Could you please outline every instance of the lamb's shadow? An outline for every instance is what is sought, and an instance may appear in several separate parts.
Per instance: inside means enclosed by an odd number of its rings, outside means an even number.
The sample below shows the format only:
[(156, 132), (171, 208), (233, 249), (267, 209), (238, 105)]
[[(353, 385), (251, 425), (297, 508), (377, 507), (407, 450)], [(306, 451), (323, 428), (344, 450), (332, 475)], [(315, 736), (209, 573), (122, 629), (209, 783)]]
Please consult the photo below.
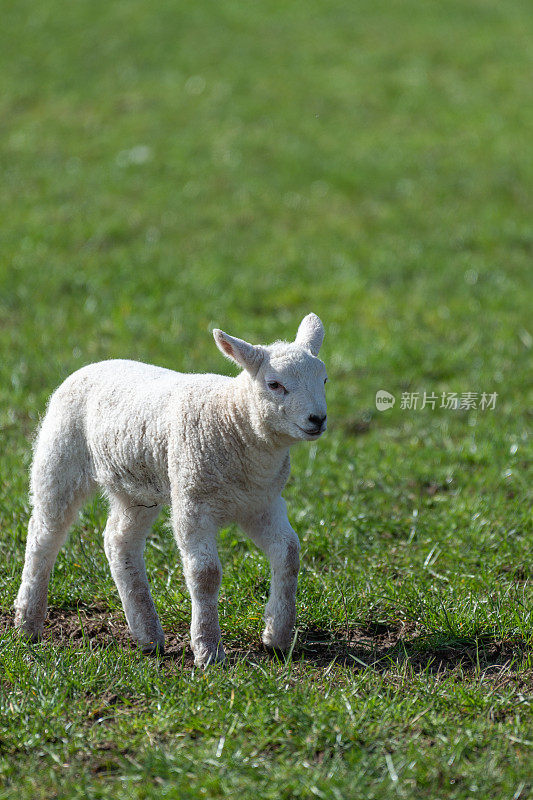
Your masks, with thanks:
[[(315, 628), (301, 631), (290, 657), (293, 664), (310, 665), (326, 671), (337, 665), (356, 671), (371, 669), (381, 673), (399, 670), (407, 666), (414, 672), (447, 673), (460, 667), (464, 673), (482, 673), (496, 675), (512, 672), (519, 663), (527, 648), (525, 641), (517, 639), (503, 641), (495, 632), (486, 632), (476, 637), (459, 638), (453, 635), (421, 633), (414, 624), (388, 626), (381, 623), (371, 623), (366, 625), (340, 632)], [(280, 653), (267, 653), (260, 645), (245, 647), (240, 646), (226, 647), (227, 666), (231, 667), (243, 662), (256, 666), (272, 660), (282, 665), (287, 661)], [(186, 663), (193, 658), (185, 644), (171, 645), (165, 654), (165, 661), (182, 660)]]
[(443, 673), (459, 667), (468, 672), (508, 671), (518, 662), (527, 650), (526, 642), (520, 638), (504, 640), (494, 631), (485, 631), (476, 636), (459, 637), (451, 633), (423, 633), (413, 624), (387, 626), (381, 623), (373, 623), (338, 633), (322, 629), (311, 629), (301, 633), (299, 646), (294, 651), (292, 658), (326, 667), (332, 664), (339, 664), (357, 671), (368, 668), (384, 672), (408, 666), (415, 672)]

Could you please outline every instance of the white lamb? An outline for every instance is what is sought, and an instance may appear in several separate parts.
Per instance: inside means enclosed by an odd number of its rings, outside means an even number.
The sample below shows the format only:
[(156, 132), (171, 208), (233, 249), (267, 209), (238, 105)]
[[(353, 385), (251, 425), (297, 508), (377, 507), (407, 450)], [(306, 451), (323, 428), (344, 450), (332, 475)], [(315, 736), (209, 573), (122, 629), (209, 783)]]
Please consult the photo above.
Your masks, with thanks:
[(110, 511), (104, 535), (105, 550), (131, 633), (144, 652), (164, 651), (164, 636), (149, 589), (143, 555), (146, 537), (162, 506), (170, 502), (173, 531), (182, 556), (185, 578), (192, 600), (191, 644), (198, 666), (225, 659), (216, 607), (222, 572), (216, 545), (217, 529), (235, 521), (267, 555), (271, 566), (271, 590), (265, 614), (263, 641), (268, 648), (287, 650), (291, 645), (295, 620), (295, 599), (299, 566), (299, 540), (288, 520), (281, 492), (290, 473), (289, 447), (301, 440), (317, 440), (326, 428), (325, 365), (317, 357), (325, 333), (319, 317), (309, 313), (300, 324), (294, 343), (277, 342), (269, 346), (254, 346), (217, 329), (212, 332), (219, 349), (244, 370), (235, 378), (208, 374), (181, 374), (170, 370), (127, 360), (106, 361), (84, 367), (69, 377), (52, 396), (37, 439), (31, 475), (32, 516), (30, 520), (22, 581), (15, 604), (17, 626), (34, 641), (41, 634), (46, 614), (48, 584), (56, 557), (82, 503), (99, 487), (109, 497)]

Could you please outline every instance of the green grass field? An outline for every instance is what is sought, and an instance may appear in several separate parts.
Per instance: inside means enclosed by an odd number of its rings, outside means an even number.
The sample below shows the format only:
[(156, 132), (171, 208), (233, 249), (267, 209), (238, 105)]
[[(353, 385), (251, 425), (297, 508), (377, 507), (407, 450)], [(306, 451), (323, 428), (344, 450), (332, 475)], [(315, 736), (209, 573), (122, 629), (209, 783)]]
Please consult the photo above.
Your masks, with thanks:
[[(30, 3), (5, 1), (0, 40), (0, 347), (0, 501), (0, 799), (98, 798), (262, 798), (522, 800), (533, 797), (533, 629), (531, 476), (533, 251), (532, 70), (533, 7), (526, 0), (295, 2), (149, 3), (129, 0)], [(229, 668), (194, 672), (187, 644), (190, 605), (167, 518), (160, 519), (145, 552), (153, 593), (171, 647), (162, 661), (142, 657), (131, 645), (103, 551), (104, 499), (98, 498), (84, 510), (58, 560), (50, 588), (50, 622), (43, 645), (18, 642), (12, 628), (12, 605), (21, 572), (28, 515), (27, 482), (32, 436), (50, 393), (72, 370), (92, 361), (121, 356), (186, 371), (229, 371), (209, 333), (214, 325), (254, 342), (293, 337), (301, 317), (310, 310), (322, 316), (327, 332), (322, 354), (328, 368), (329, 431), (320, 443), (293, 450), (293, 474), (284, 496), (303, 547), (298, 600), (299, 637), (290, 661), (271, 660), (260, 649), (261, 617), (268, 590), (268, 563), (235, 527), (221, 532), (221, 625), (229, 656)], [(495, 409), (440, 409), (441, 393), (497, 393)], [(401, 408), (402, 393), (437, 394), (436, 408)], [(396, 395), (395, 408), (379, 412), (373, 399), (380, 388)]]

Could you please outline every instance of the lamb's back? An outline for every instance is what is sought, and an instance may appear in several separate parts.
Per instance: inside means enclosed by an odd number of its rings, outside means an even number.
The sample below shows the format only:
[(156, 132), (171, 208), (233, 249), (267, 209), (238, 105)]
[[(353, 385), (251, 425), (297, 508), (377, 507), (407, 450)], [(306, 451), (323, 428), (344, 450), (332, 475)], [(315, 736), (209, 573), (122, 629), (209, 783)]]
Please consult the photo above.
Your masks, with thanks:
[(229, 379), (218, 375), (180, 373), (156, 366), (128, 360), (110, 360), (89, 365), (72, 374), (58, 389), (52, 399), (51, 404), (59, 404), (77, 427), (82, 426), (90, 457), (92, 478), (101, 486), (111, 491), (125, 492), (140, 499), (168, 503), (169, 491), (168, 468), (168, 440), (172, 413), (180, 408), (180, 397), (190, 397), (192, 389), (213, 390)]

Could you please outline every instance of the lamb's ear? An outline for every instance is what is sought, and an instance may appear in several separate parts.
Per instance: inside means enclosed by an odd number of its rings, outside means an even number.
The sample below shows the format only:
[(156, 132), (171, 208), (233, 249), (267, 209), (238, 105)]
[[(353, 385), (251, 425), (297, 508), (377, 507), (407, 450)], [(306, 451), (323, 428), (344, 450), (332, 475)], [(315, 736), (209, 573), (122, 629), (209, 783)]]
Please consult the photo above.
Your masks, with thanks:
[(311, 313), (304, 317), (298, 329), (295, 343), (305, 348), (310, 350), (313, 355), (317, 356), (324, 338), (324, 327), (319, 317), (315, 313)]
[(256, 374), (263, 358), (263, 353), (260, 347), (257, 347), (243, 340), (231, 336), (219, 329), (214, 329), (213, 334), (216, 344), (223, 354), (231, 360), (254, 375)]

